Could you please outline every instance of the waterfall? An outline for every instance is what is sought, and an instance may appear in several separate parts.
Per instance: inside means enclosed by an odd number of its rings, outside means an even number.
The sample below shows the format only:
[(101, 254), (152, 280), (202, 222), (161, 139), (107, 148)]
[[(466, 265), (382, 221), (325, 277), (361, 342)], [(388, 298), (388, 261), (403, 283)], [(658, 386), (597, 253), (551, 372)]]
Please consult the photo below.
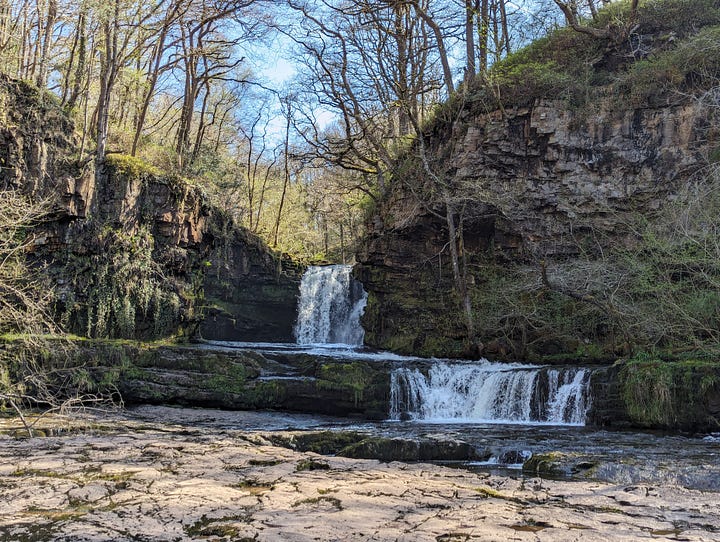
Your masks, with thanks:
[(416, 368), (396, 368), (391, 375), (391, 400), (390, 417), (395, 420), (405, 416), (417, 420), (453, 422), (511, 422), (583, 425), (589, 405), (589, 371), (582, 368), (556, 368), (511, 364), (502, 364), (483, 361), (472, 364), (451, 364), (438, 362), (431, 367), (426, 374)]
[(347, 265), (310, 266), (303, 276), (300, 287), (300, 296), (295, 334), (298, 344), (336, 344), (363, 345), (364, 332), (359, 322), (368, 298), (360, 283), (351, 276), (351, 266)]

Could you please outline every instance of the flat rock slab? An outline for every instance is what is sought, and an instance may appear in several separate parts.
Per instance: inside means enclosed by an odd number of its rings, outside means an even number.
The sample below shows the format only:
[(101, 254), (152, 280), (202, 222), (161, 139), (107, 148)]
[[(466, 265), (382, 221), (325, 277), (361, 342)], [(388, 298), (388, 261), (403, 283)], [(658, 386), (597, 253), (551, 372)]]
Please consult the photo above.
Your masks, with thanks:
[(532, 478), (516, 479), (475, 473), (425, 464), (388, 463), (303, 453), (273, 446), (258, 434), (136, 422), (118, 419), (112, 433), (89, 432), (34, 439), (0, 438), (0, 541), (182, 541), (186, 540), (333, 541), (551, 541), (720, 540), (720, 494), (669, 487), (629, 486), (587, 482), (557, 482)]

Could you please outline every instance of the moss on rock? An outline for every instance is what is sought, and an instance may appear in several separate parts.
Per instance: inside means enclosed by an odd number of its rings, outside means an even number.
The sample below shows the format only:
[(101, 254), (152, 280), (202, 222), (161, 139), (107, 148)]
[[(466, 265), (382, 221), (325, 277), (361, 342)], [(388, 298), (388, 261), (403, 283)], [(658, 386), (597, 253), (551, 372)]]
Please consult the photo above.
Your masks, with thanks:
[(635, 357), (622, 364), (619, 376), (622, 399), (627, 412), (633, 423), (640, 426), (647, 427), (698, 429), (717, 429), (720, 425), (720, 363), (716, 361), (692, 359), (675, 361), (665, 361), (652, 356), (643, 354)]

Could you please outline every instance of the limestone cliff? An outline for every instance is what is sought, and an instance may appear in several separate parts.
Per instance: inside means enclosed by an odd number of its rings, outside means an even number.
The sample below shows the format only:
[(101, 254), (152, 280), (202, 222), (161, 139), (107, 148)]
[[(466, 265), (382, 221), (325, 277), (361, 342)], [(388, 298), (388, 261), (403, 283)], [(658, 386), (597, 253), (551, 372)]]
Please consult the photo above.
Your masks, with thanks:
[(50, 96), (23, 83), (2, 77), (0, 83), (3, 117), (0, 122), (0, 188), (18, 190), (52, 203), (51, 219), (37, 228), (31, 257), (44, 266), (58, 290), (57, 313), (70, 332), (93, 337), (152, 338), (180, 335), (233, 340), (291, 340), (301, 268), (267, 248), (261, 240), (235, 224), (231, 218), (213, 206), (200, 186), (175, 176), (165, 174), (131, 157), (110, 154), (97, 175), (89, 161), (78, 162), (79, 145), (72, 124)]
[[(708, 181), (716, 158), (717, 108), (700, 98), (712, 84), (705, 70), (683, 67), (689, 74), (670, 90), (658, 82), (656, 95), (640, 104), (619, 93), (613, 79), (636, 77), (627, 66), (611, 77), (604, 72), (604, 83), (585, 90), (594, 97), (582, 105), (541, 92), (518, 106), (487, 99), (488, 93), (467, 91), (461, 103), (424, 132), (425, 148), (415, 145), (396, 172), (394, 186), (384, 198), (368, 226), (369, 232), (358, 257), (357, 275), (370, 295), (365, 318), (366, 340), (372, 346), (428, 355), (455, 356), (472, 354), (450, 266), (445, 202), (421, 165), (421, 153), (451, 193), (452, 217), (460, 232), (457, 240), (474, 310), (481, 353), (489, 357), (521, 359), (579, 358), (610, 359), (637, 344), (661, 344), (669, 340), (652, 313), (648, 282), (661, 281), (655, 271), (642, 278), (637, 268), (656, 247), (648, 245), (647, 225), (677, 212), (673, 205), (687, 195), (688, 187)], [(718, 302), (708, 284), (702, 290), (708, 313), (708, 326), (717, 328)], [(669, 292), (694, 272), (678, 270), (666, 272)]]

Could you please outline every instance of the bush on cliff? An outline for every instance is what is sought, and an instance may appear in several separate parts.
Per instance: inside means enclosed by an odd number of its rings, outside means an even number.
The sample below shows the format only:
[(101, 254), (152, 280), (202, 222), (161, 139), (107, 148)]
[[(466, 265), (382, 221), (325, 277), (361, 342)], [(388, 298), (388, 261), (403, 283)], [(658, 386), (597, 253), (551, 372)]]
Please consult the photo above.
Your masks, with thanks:
[[(478, 77), (468, 92), (468, 98), (489, 108), (527, 106), (542, 98), (563, 99), (574, 106), (585, 106), (602, 97), (607, 84), (614, 81), (614, 91), (622, 94), (634, 106), (646, 106), (649, 100), (657, 100), (673, 91), (684, 90), (696, 83), (692, 73), (718, 74), (718, 26), (720, 22), (720, 3), (716, 0), (656, 0), (641, 3), (635, 24), (628, 38), (617, 43), (577, 32), (568, 27), (557, 29), (494, 64), (485, 77)], [(598, 27), (612, 26), (627, 17), (628, 4), (615, 2), (601, 10), (592, 25)]]

